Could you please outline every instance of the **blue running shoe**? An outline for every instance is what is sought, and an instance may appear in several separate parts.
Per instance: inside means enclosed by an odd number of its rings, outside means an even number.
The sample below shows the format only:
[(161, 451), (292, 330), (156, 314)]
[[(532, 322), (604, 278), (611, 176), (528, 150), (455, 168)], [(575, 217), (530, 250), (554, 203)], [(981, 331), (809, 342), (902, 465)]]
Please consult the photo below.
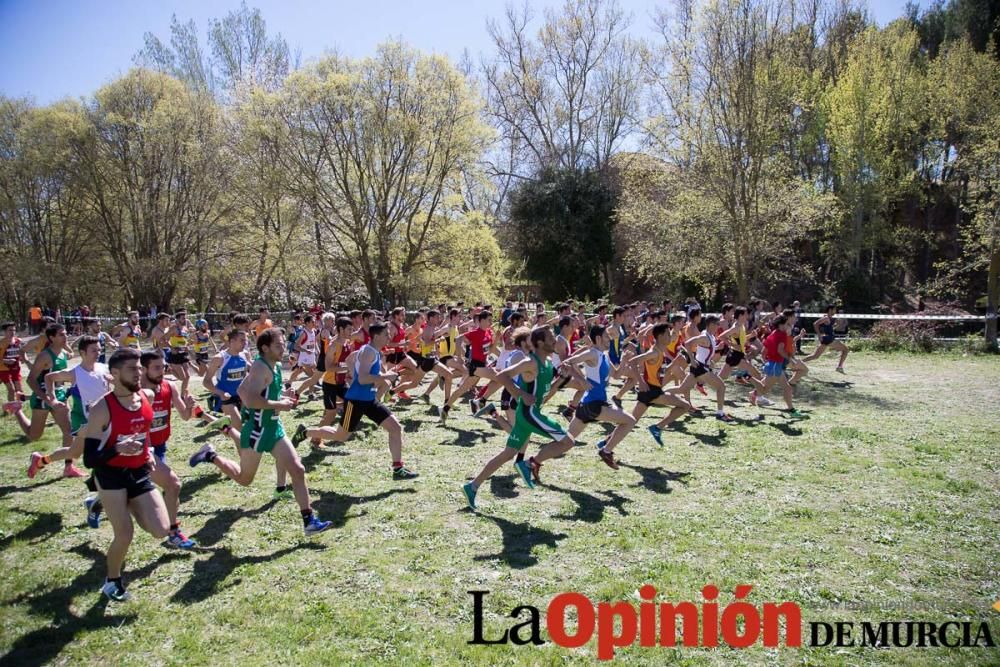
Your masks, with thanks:
[(515, 461), (515, 466), (522, 476), (529, 489), (533, 489), (534, 485), (531, 474), (531, 469), (529, 465), (526, 461)]
[(475, 497), (476, 499), (477, 489), (471, 481), (463, 485), (463, 490), (466, 496), (469, 508), (474, 511), (476, 510)]
[(179, 530), (177, 530), (170, 534), (169, 534), (164, 543), (167, 546), (174, 548), (185, 550), (189, 550), (194, 548), (198, 545), (196, 542), (188, 538)]
[(84, 500), (84, 504), (87, 511), (87, 522), (90, 528), (95, 529), (99, 528), (100, 521), (101, 506), (98, 497), (89, 497)]
[(211, 444), (206, 443), (193, 455), (189, 459), (189, 466), (194, 467), (201, 463), (210, 462), (215, 456), (215, 451)]
[(663, 446), (662, 437), (662, 431), (659, 427), (655, 425), (651, 425), (648, 429), (649, 432), (659, 446), (661, 447)]
[(313, 515), (308, 523), (304, 527), (304, 533), (308, 536), (320, 533), (331, 527), (333, 521), (322, 521)]

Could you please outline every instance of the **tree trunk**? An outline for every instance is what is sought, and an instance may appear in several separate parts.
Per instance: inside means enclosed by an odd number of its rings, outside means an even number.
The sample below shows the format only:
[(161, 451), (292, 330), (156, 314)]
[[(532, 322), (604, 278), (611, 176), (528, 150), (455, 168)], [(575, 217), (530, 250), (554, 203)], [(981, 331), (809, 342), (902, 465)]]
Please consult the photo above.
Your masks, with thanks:
[(998, 300), (1000, 300), (1000, 244), (998, 224), (1000, 220), (1000, 207), (994, 214), (990, 244), (991, 248), (987, 287), (987, 303), (985, 337), (988, 343), (996, 349), (997, 343), (997, 318)]

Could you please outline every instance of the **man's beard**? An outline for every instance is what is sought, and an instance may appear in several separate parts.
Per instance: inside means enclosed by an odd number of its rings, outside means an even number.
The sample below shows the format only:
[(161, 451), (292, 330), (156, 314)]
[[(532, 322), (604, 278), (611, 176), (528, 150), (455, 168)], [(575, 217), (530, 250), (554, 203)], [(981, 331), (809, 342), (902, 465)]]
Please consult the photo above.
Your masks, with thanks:
[(148, 383), (152, 385), (160, 385), (163, 380), (163, 373), (158, 377), (153, 377), (147, 374), (145, 378)]
[(135, 393), (140, 391), (140, 387), (138, 383), (131, 384), (127, 381), (122, 378), (118, 378), (118, 383), (123, 387), (131, 392)]

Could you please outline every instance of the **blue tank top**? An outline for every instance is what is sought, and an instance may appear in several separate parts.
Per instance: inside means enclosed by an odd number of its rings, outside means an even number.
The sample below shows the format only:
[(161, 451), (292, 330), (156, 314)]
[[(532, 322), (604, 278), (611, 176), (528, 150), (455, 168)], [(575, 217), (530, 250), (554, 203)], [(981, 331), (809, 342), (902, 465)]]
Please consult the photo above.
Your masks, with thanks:
[(832, 320), (830, 320), (826, 323), (820, 325), (820, 329), (824, 338), (834, 338), (834, 328)]
[(248, 363), (242, 355), (232, 355), (223, 350), (222, 355), (223, 361), (216, 377), (216, 388), (233, 396), (237, 396), (237, 390), (247, 373)]
[(355, 358), (352, 374), (352, 381), (345, 395), (345, 399), (359, 401), (375, 401), (376, 395), (374, 384), (363, 384), (358, 381), (360, 370), (361, 357), (365, 349), (371, 349), (375, 354), (375, 361), (369, 371), (371, 375), (379, 375), (381, 368), (381, 355), (369, 345), (365, 345), (357, 354)]
[(607, 397), (606, 388), (610, 372), (610, 365), (607, 353), (601, 352), (598, 366), (593, 366), (585, 365), (585, 371), (586, 377), (590, 386), (584, 395), (581, 403), (585, 403), (598, 402), (602, 403), (607, 402)]

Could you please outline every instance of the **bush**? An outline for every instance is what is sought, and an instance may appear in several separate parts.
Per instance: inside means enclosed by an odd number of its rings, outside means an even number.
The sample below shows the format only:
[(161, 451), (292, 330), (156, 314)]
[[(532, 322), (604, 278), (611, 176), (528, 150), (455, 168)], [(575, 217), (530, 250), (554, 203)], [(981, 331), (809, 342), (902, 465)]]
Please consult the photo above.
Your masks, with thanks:
[(934, 340), (937, 332), (937, 325), (933, 322), (910, 320), (881, 320), (874, 325), (871, 330), (871, 349), (878, 351), (890, 351), (931, 352), (938, 346)]
[(987, 342), (984, 335), (980, 332), (975, 334), (969, 334), (964, 337), (961, 342), (961, 348), (964, 353), (969, 354), (994, 354), (998, 352), (997, 347)]

